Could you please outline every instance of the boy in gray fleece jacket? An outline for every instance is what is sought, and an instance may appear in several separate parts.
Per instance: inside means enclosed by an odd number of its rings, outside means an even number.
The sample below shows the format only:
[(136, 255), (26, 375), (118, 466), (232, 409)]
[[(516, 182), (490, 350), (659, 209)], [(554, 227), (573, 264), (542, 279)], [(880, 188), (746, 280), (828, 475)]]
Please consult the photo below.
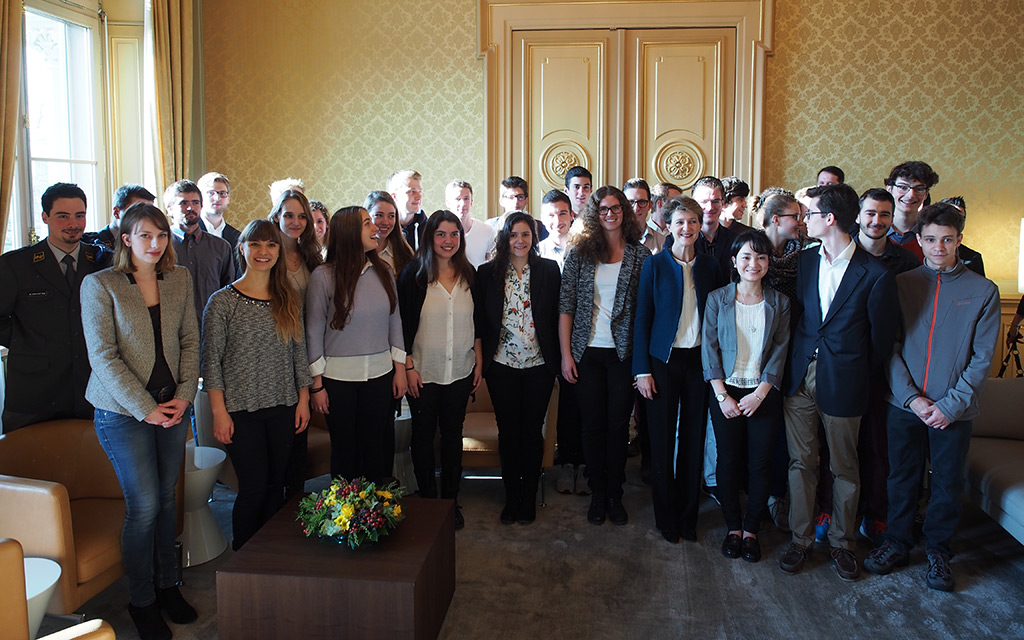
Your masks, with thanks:
[(998, 289), (992, 282), (966, 268), (956, 255), (962, 238), (963, 216), (955, 207), (941, 203), (924, 208), (918, 218), (918, 238), (924, 254), (924, 265), (896, 277), (902, 320), (902, 335), (895, 345), (888, 372), (891, 391), (888, 424), (889, 475), (888, 480), (889, 513), (886, 540), (864, 563), (866, 570), (885, 575), (897, 566), (907, 566), (913, 541), (912, 527), (927, 454), (932, 466), (931, 497), (923, 528), (928, 564), (925, 584), (934, 590), (953, 591), (954, 581), (949, 564), (951, 540), (961, 515), (959, 498), (962, 491), (965, 459), (970, 440), (972, 421), (978, 414), (978, 395), (988, 376), (999, 333), (1000, 314)]

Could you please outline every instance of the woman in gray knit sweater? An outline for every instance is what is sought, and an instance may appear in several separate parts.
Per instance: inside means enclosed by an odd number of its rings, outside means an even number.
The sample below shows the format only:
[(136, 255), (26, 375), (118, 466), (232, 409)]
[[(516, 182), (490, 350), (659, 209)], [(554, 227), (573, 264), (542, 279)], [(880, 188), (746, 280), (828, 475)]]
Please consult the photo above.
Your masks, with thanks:
[(272, 222), (254, 219), (241, 232), (238, 247), (244, 276), (212, 295), (203, 315), (203, 376), (212, 411), (214, 437), (225, 445), (238, 477), (239, 489), (232, 513), (233, 547), (237, 551), (283, 504), (285, 476), (294, 434), (305, 431), (310, 417), (308, 393), (312, 380), (309, 373), (299, 293), (289, 284), (279, 232)]
[(87, 276), (82, 283), (82, 321), (92, 370), (85, 396), (95, 408), (94, 420), (99, 441), (110, 459), (124, 492), (126, 512), (121, 540), (123, 564), (129, 583), (129, 611), (142, 639), (172, 637), (162, 613), (179, 625), (197, 620), (196, 612), (182, 597), (176, 585), (175, 535), (176, 531), (175, 487), (183, 457), (188, 419), (182, 419), (196, 393), (199, 370), (199, 333), (194, 309), (192, 280), (186, 268), (176, 268), (167, 215), (148, 203), (136, 203), (121, 216), (120, 230), (122, 234), (115, 253), (115, 266)]

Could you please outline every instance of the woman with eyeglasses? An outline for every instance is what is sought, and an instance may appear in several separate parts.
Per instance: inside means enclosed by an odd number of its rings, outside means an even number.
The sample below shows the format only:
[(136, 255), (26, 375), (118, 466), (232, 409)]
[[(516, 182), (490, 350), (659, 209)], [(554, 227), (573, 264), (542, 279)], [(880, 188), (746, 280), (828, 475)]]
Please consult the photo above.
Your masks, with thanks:
[(769, 187), (758, 196), (753, 208), (754, 215), (761, 223), (773, 250), (769, 255), (771, 268), (764, 282), (792, 300), (796, 293), (796, 280), (797, 260), (803, 247), (806, 230), (804, 219), (805, 215), (801, 204), (790, 191), (777, 187)]
[(560, 295), (559, 336), (562, 374), (567, 381), (575, 384), (580, 404), (586, 477), (592, 495), (587, 517), (590, 524), (601, 525), (608, 518), (616, 525), (628, 523), (628, 514), (622, 502), (629, 420), (634, 398), (630, 369), (633, 346), (633, 322), (641, 269), (651, 252), (639, 243), (642, 229), (626, 196), (616, 187), (608, 185), (594, 191), (583, 206), (563, 268)]
[(640, 280), (636, 316), (633, 367), (637, 388), (648, 404), (648, 426), (650, 431), (652, 495), (656, 526), (668, 542), (676, 545), (680, 538), (695, 542), (707, 417), (707, 386), (702, 376), (700, 327), (708, 294), (723, 283), (717, 259), (695, 250), (703, 218), (702, 207), (693, 199), (681, 196), (667, 202), (662, 210), (663, 221), (669, 232), (669, 245), (645, 264)]
[(536, 498), (544, 449), (543, 425), (560, 362), (557, 327), (560, 274), (557, 262), (539, 257), (537, 252), (538, 240), (535, 221), (528, 213), (515, 212), (508, 215), (497, 236), (494, 259), (481, 265), (477, 273), (475, 317), (476, 331), (482, 342), (483, 368), (498, 425), (500, 459), (506, 498), (500, 517), (501, 524), (531, 524), (536, 518)]
[(168, 638), (172, 635), (161, 613), (178, 625), (196, 621), (197, 613), (182, 597), (178, 589), (175, 544), (177, 517), (175, 487), (183, 459), (188, 420), (181, 420), (197, 392), (200, 361), (200, 335), (195, 311), (192, 279), (186, 268), (177, 268), (168, 220), (164, 212), (149, 203), (137, 203), (122, 214), (120, 225), (121, 240), (117, 245), (113, 267), (86, 276), (82, 283), (82, 323), (92, 370), (85, 397), (95, 408), (94, 418), (98, 439), (110, 459), (125, 496), (125, 514), (121, 540), (121, 552), (130, 595), (129, 612), (141, 638)]
[(268, 220), (253, 220), (241, 232), (238, 249), (244, 274), (237, 281), (213, 294), (205, 310), (203, 325), (203, 376), (211, 407), (214, 438), (224, 444), (238, 477), (239, 489), (232, 513), (233, 549), (238, 551), (283, 505), (286, 473), (295, 435), (306, 430), (310, 417), (309, 398), (310, 376), (304, 336), (302, 301), (286, 275), (279, 230)]
[(395, 436), (388, 419), (394, 400), (406, 393), (405, 351), (393, 272), (377, 253), (377, 229), (364, 207), (350, 206), (339, 210), (331, 217), (327, 261), (313, 272), (306, 298), (306, 343), (313, 385), (310, 391), (313, 409), (325, 415), (331, 441), (331, 476), (351, 479), (364, 476), (372, 482), (379, 483), (392, 475)]
[(412, 422), (411, 457), (421, 497), (438, 497), (435, 481), (434, 435), (440, 431), (440, 498), (456, 500), (455, 526), (458, 530), (464, 526), (464, 519), (457, 501), (462, 473), (462, 430), (470, 394), (479, 386), (482, 373), (482, 344), (475, 331), (473, 316), (476, 304), (472, 289), (475, 272), (466, 255), (461, 222), (453, 212), (439, 209), (427, 219), (417, 256), (405, 268), (399, 278), (398, 287), (407, 358), (406, 365)]
[(404, 237), (398, 218), (397, 205), (391, 195), (385, 191), (371, 191), (367, 196), (363, 207), (369, 212), (371, 219), (378, 229), (378, 253), (382, 260), (391, 267), (396, 277), (401, 274), (405, 267), (413, 258), (413, 250)]
[[(721, 546), (724, 556), (756, 563), (762, 558), (757, 536), (769, 495), (772, 450), (783, 415), (781, 385), (790, 337), (790, 299), (762, 283), (770, 268), (771, 244), (764, 234), (748, 230), (734, 240), (732, 249), (733, 283), (712, 292), (708, 297), (704, 316), (701, 347), (704, 378), (711, 386), (710, 413), (717, 441), (717, 493), (728, 532)], [(739, 494), (745, 483), (747, 496), (746, 513), (742, 514)]]
[(316, 237), (310, 205), (304, 194), (299, 190), (288, 189), (282, 193), (268, 219), (280, 228), (284, 261), (287, 268), (287, 278), (299, 293), (301, 298), (305, 297), (311, 274), (322, 262), (321, 249)]

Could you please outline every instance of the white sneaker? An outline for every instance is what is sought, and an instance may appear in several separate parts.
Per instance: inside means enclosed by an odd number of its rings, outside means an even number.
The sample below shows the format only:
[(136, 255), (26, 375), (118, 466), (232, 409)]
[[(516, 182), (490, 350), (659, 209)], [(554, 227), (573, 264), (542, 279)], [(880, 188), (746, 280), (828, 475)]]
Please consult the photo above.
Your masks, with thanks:
[(578, 495), (590, 495), (591, 493), (585, 474), (586, 464), (577, 466), (576, 470), (575, 483), (575, 490)]
[(568, 494), (572, 494), (574, 491), (575, 479), (575, 472), (574, 465), (570, 464), (561, 465), (561, 470), (557, 479), (556, 488), (559, 493)]

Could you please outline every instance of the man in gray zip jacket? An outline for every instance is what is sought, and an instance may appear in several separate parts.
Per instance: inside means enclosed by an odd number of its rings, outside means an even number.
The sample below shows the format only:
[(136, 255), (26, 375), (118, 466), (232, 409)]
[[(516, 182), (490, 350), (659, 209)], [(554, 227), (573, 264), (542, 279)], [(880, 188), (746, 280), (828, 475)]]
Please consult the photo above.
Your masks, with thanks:
[(964, 224), (963, 216), (954, 206), (942, 203), (921, 210), (916, 231), (924, 256), (924, 265), (896, 277), (902, 321), (902, 337), (896, 342), (888, 371), (891, 392), (888, 422), (888, 445), (890, 468), (888, 480), (889, 507), (886, 540), (864, 563), (866, 570), (885, 575), (897, 566), (907, 566), (914, 541), (912, 530), (926, 455), (932, 467), (931, 497), (923, 528), (928, 564), (925, 584), (934, 590), (953, 591), (954, 581), (949, 562), (951, 555), (950, 544), (961, 514), (959, 499), (963, 489), (964, 466), (971, 435), (972, 420), (978, 415), (978, 394), (987, 379), (1000, 331), (1000, 303), (998, 289), (992, 282), (966, 268), (957, 255)]

